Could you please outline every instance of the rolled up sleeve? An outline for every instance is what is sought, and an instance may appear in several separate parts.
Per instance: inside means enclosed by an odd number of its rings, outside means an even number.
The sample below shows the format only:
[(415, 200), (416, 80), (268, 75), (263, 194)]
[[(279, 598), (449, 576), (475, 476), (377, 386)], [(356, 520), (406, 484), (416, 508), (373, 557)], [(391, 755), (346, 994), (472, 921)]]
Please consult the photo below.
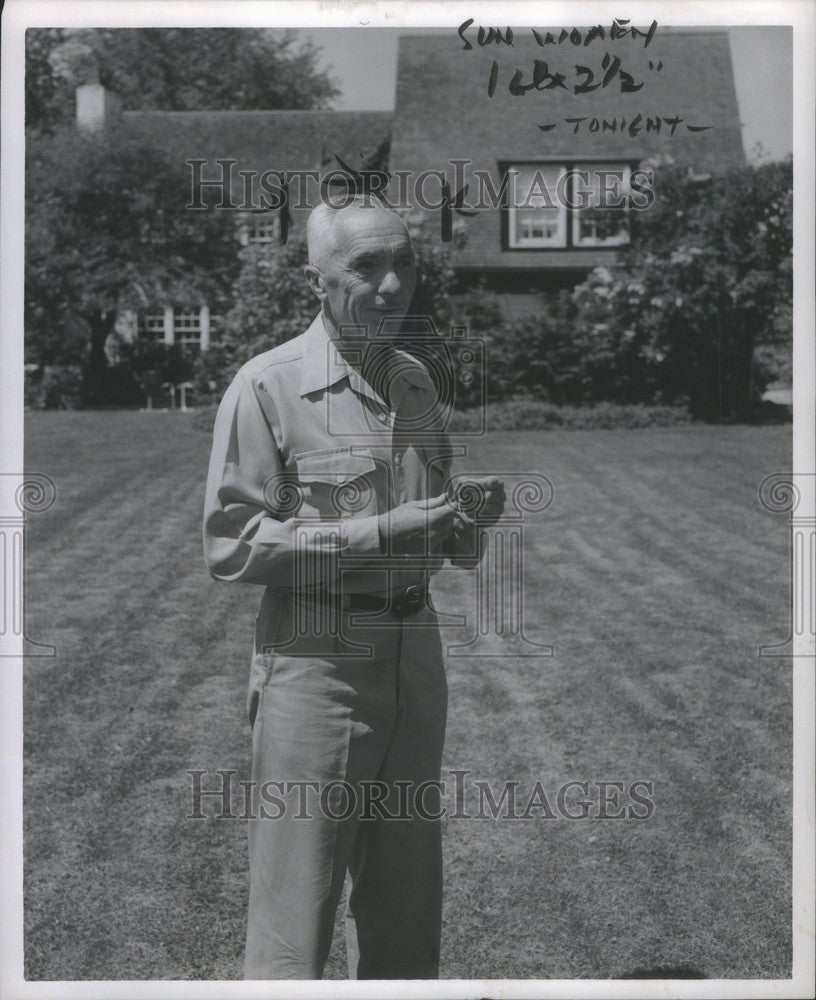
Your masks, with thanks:
[(341, 554), (360, 556), (378, 554), (379, 542), (376, 516), (335, 522), (305, 521), (297, 518), (297, 485), (286, 478), (274, 432), (253, 385), (239, 373), (221, 400), (215, 422), (205, 498), (203, 537), (205, 561), (211, 575), (217, 580), (247, 582), (288, 589), (305, 590), (337, 582)]

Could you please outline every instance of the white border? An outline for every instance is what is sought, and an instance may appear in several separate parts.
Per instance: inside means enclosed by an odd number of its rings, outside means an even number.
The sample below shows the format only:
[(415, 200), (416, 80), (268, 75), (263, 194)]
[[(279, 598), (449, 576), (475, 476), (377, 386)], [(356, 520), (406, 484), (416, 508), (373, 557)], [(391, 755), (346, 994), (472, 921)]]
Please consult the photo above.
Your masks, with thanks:
[[(15, 473), (22, 469), (22, 437), (24, 149), (23, 129), (24, 29), (29, 26), (298, 26), (351, 27), (456, 26), (469, 16), (485, 24), (567, 24), (610, 23), (614, 17), (629, 17), (635, 24), (690, 25), (792, 24), (794, 28), (794, 471), (814, 474), (816, 374), (814, 367), (814, 165), (816, 98), (813, 55), (816, 50), (816, 6), (808, 0), (629, 2), (490, 2), (471, 0), (467, 3), (399, 2), (231, 2), (128, 0), (83, 0), (75, 3), (7, 0), (2, 22), (2, 136), (0, 317), (0, 426), (3, 430), (0, 471)], [(445, 980), (425, 983), (329, 982), (248, 983), (219, 981), (91, 982), (25, 982), (22, 977), (22, 717), (22, 670), (20, 660), (4, 660), (0, 673), (2, 784), (0, 846), (0, 916), (0, 994), (7, 998), (87, 998), (358, 997), (450, 997), (499, 996), (509, 998), (579, 997), (813, 997), (814, 982), (814, 669), (812, 659), (794, 659), (794, 881), (793, 976), (791, 980), (511, 980)], [(798, 516), (813, 510), (813, 492), (804, 492)]]

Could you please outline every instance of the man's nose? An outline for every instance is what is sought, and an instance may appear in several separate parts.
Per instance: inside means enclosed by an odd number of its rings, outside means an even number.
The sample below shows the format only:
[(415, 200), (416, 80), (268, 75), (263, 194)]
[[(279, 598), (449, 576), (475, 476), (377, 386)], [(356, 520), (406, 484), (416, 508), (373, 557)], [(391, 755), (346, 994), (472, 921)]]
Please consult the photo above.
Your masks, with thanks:
[(393, 267), (387, 270), (380, 283), (378, 289), (379, 294), (386, 296), (392, 296), (396, 295), (401, 291), (402, 287), (401, 283)]

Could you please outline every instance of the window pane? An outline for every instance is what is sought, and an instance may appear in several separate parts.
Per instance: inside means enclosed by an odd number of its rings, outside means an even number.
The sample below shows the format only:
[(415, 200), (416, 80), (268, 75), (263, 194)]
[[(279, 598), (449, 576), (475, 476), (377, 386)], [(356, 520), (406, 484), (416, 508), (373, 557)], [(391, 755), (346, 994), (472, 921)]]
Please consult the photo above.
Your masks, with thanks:
[(158, 340), (163, 340), (164, 336), (164, 319), (163, 314), (149, 314), (142, 317), (142, 328), (145, 334)]
[(249, 233), (249, 242), (254, 243), (266, 243), (273, 242), (276, 238), (276, 217), (271, 214), (267, 216), (261, 215), (257, 215), (253, 217)]
[(201, 341), (200, 324), (200, 317), (198, 313), (178, 313), (174, 313), (174, 326), (175, 342), (181, 347), (182, 351), (197, 350), (200, 346)]
[[(575, 200), (587, 203), (588, 207), (576, 209), (573, 216), (573, 242), (579, 246), (618, 246), (629, 242), (627, 201), (629, 192), (630, 166), (618, 163), (577, 164), (575, 169), (582, 171), (588, 176), (586, 180), (576, 178)], [(603, 202), (601, 195), (602, 184), (604, 189)], [(622, 207), (613, 207), (622, 201)]]
[(566, 208), (560, 202), (559, 180), (565, 172), (565, 166), (556, 164), (510, 166), (509, 171), (515, 173), (515, 182), (510, 187), (510, 224), (509, 231), (511, 247), (557, 247), (566, 245)]

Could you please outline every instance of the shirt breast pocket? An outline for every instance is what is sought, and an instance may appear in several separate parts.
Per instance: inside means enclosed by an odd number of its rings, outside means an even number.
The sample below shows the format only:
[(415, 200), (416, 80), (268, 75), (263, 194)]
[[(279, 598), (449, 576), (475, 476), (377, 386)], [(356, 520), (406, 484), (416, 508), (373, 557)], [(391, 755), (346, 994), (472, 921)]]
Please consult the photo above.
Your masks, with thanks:
[(298, 513), (301, 518), (314, 518), (322, 521), (365, 516), (378, 513), (378, 481), (383, 475), (368, 448), (344, 447), (320, 451), (301, 453), (295, 457), (296, 474), (303, 498), (303, 503)]

